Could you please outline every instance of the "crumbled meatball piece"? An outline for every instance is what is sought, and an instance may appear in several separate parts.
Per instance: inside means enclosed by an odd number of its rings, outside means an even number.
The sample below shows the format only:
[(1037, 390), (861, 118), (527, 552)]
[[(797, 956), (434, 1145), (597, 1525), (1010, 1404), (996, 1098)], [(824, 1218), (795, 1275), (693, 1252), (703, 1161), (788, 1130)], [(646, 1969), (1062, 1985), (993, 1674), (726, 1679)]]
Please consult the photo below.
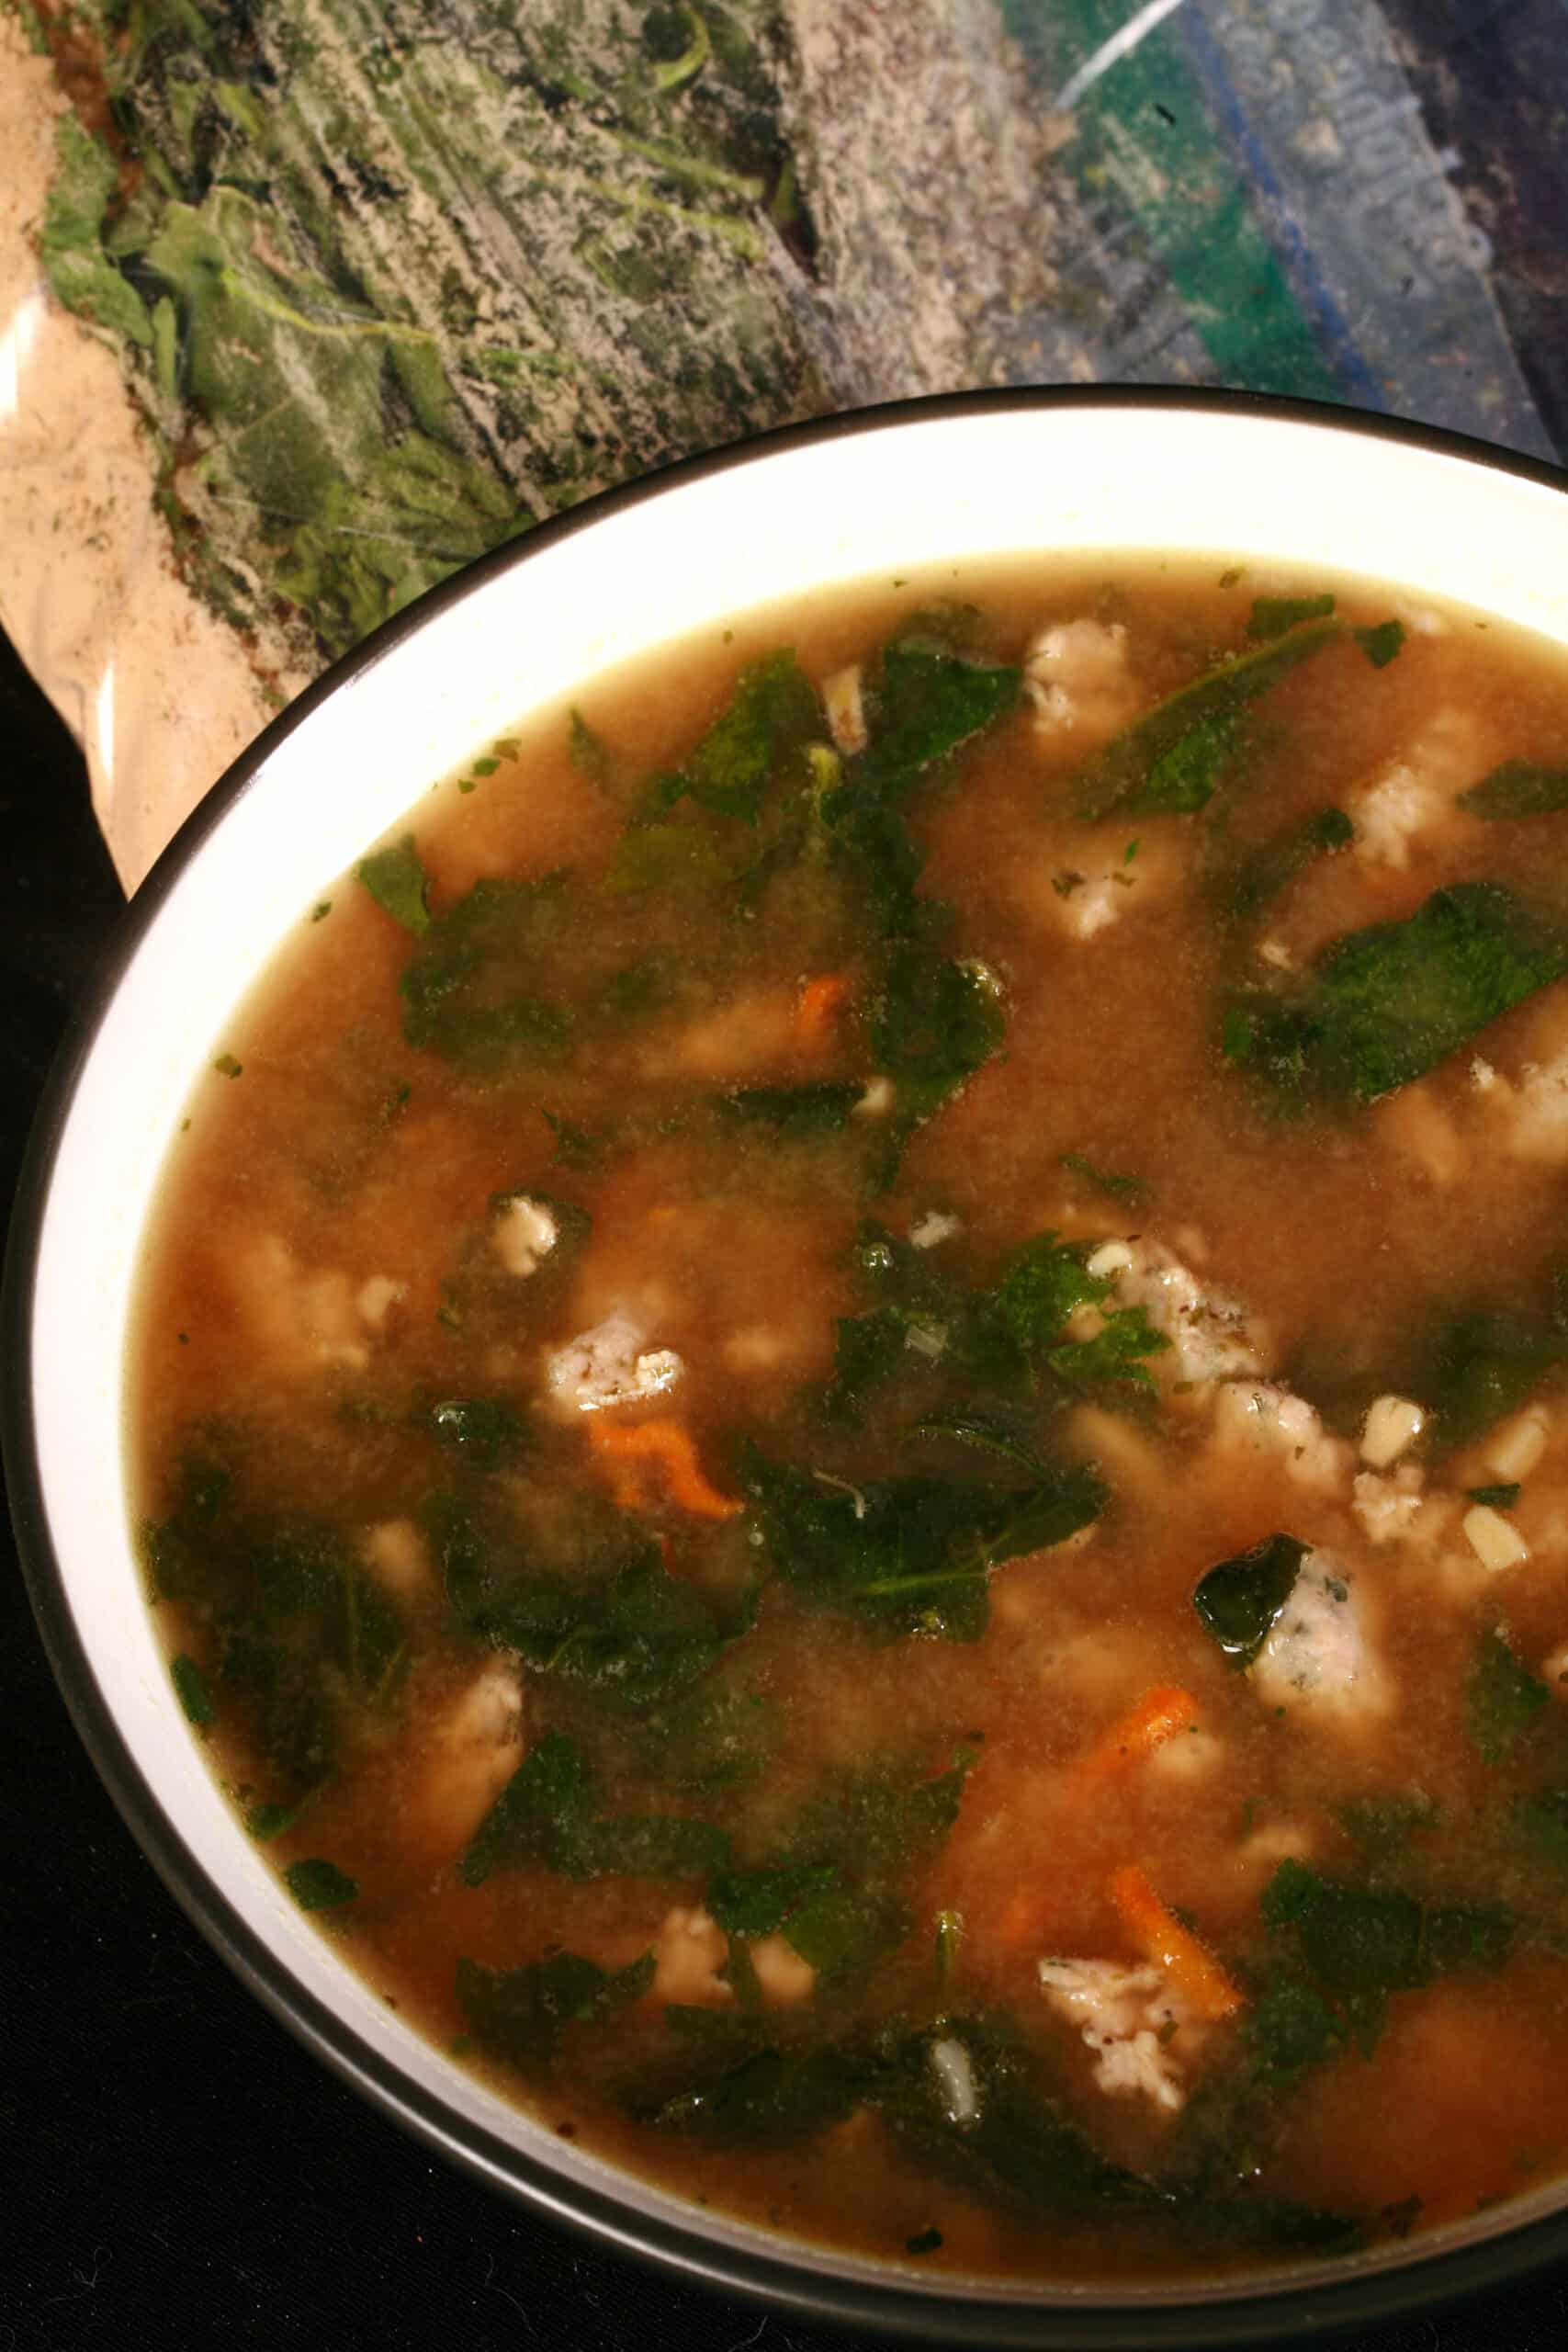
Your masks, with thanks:
[(673, 1387), (684, 1370), (682, 1360), (672, 1350), (645, 1350), (646, 1332), (623, 1313), (616, 1312), (547, 1355), (547, 1384), (553, 1396), (565, 1408), (587, 1413), (645, 1401)]
[(1094, 2081), (1111, 2097), (1141, 2096), (1172, 2113), (1183, 2106), (1186, 2095), (1174, 2049), (1181, 2029), (1192, 2023), (1159, 1969), (1147, 1965), (1130, 1967), (1111, 1961), (1042, 1959), (1038, 1976), (1051, 2006), (1074, 2028), (1095, 2058)]
[(1249, 1670), (1254, 1685), (1264, 1702), (1293, 1713), (1302, 1711), (1343, 1721), (1383, 1716), (1393, 1703), (1393, 1689), (1374, 1645), (1360, 1596), (1348, 1572), (1330, 1554), (1316, 1548), (1307, 1553), (1284, 1606)]

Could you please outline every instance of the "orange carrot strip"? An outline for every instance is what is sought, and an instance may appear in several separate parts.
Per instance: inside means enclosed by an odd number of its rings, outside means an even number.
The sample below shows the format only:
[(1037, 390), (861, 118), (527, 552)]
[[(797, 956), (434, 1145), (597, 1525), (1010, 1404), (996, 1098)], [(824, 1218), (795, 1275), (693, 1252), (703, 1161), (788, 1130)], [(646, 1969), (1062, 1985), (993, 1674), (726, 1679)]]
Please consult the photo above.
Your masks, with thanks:
[(1156, 1686), (1146, 1691), (1133, 1708), (1108, 1726), (1078, 1757), (1075, 1770), (1084, 1780), (1101, 1780), (1114, 1776), (1174, 1736), (1191, 1728), (1199, 1719), (1199, 1709), (1190, 1693), (1178, 1686)]
[(741, 1501), (718, 1493), (703, 1472), (691, 1434), (684, 1424), (670, 1417), (626, 1425), (600, 1421), (591, 1426), (590, 1436), (598, 1453), (608, 1458), (613, 1492), (621, 1508), (635, 1509), (648, 1502), (660, 1487), (669, 1498), (694, 1516), (717, 1520), (736, 1516), (744, 1507)]
[(1108, 1882), (1108, 1894), (1126, 1932), (1145, 1958), (1173, 1980), (1186, 2002), (1201, 2018), (1215, 2021), (1233, 2014), (1242, 2005), (1242, 1996), (1222, 1967), (1163, 1903), (1142, 1867), (1132, 1863), (1118, 1869)]
[(795, 1016), (796, 1034), (803, 1043), (816, 1044), (824, 1038), (837, 1012), (848, 998), (850, 988), (849, 977), (840, 973), (826, 973), (814, 978), (802, 988)]

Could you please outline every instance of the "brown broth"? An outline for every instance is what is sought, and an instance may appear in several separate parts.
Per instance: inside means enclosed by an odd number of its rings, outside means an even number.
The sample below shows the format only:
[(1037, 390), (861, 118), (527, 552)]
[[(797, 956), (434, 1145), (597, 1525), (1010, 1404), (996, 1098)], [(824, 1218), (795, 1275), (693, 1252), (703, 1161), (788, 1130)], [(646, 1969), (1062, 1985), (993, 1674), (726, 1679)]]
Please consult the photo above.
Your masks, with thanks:
[[(241, 1810), (272, 1806), (279, 1865), (327, 1859), (357, 1885), (328, 1931), (389, 2001), (553, 2125), (692, 2198), (795, 2234), (894, 2258), (936, 2228), (926, 2265), (1055, 2278), (1177, 2273), (1273, 2259), (1299, 2241), (1196, 2227), (1199, 2206), (1277, 2199), (1349, 2217), (1368, 2238), (1458, 2218), (1568, 2164), (1556, 2083), (1568, 2058), (1568, 1884), (1539, 1803), (1567, 1782), (1568, 1419), (1552, 1391), (1562, 1170), (1549, 1066), (1568, 1047), (1568, 984), (1543, 987), (1382, 1102), (1290, 1106), (1220, 1048), (1226, 999), (1303, 981), (1326, 943), (1483, 881), (1568, 927), (1562, 815), (1485, 824), (1454, 812), (1453, 792), (1506, 760), (1568, 763), (1568, 668), (1562, 656), (1461, 610), (1415, 619), (1382, 669), (1346, 634), (1251, 705), (1235, 765), (1201, 810), (1076, 816), (1077, 782), (1118, 728), (1248, 644), (1252, 598), (1319, 587), (1154, 560), (1116, 569), (1038, 563), (818, 599), (660, 654), (583, 700), (599, 754), (574, 762), (565, 714), (530, 719), (498, 773), (451, 786), (416, 831), (436, 928), (416, 941), (348, 877), (220, 1041), (241, 1072), (202, 1080), (149, 1245), (131, 1370), (138, 1513), (170, 1652), (194, 1662), (215, 1712), (209, 1752)], [(671, 1814), (727, 1834), (736, 1869), (801, 1859), (809, 1808), (875, 1764), (903, 1795), (966, 1769), (955, 1820), (866, 1883), (852, 1838), (823, 1869), (887, 1913), (873, 1957), (774, 1999), (729, 1939), (734, 1976), (673, 1997), (806, 2062), (814, 2029), (848, 2068), (877, 2030), (902, 2031), (928, 2104), (933, 2019), (1009, 2019), (1024, 2078), (1107, 2164), (1175, 2187), (1186, 2220), (1141, 2221), (1120, 2190), (1033, 2212), (892, 2127), (892, 2094), (867, 2094), (771, 2147), (636, 2115), (710, 2079), (717, 2061), (653, 1992), (562, 2029), (551, 2065), (509, 2066), (457, 1997), (458, 1962), (513, 1971), (565, 1949), (613, 1974), (670, 1947), (719, 1871), (603, 1871), (536, 1840), (469, 1884), (458, 1867), (493, 1799), (547, 1736), (592, 1760), (594, 1819)], [(910, 789), (898, 812), (924, 857), (918, 891), (953, 911), (922, 953), (980, 961), (998, 984), (1006, 1035), (877, 1171), (889, 1122), (864, 1104), (795, 1135), (734, 1089), (865, 1088), (880, 1069), (890, 947), (852, 861), (787, 831), (744, 922), (736, 882), (607, 888), (652, 780), (682, 770), (750, 660), (787, 644), (812, 682), (863, 661), (938, 594), (978, 606), (974, 659), (1016, 662), (1052, 621), (1125, 629), (1116, 720), (1077, 686), (1055, 734), (1026, 697)], [(979, 1400), (1065, 1469), (1098, 1462), (1108, 1499), (1080, 1535), (995, 1564), (969, 1639), (887, 1624), (791, 1581), (742, 1448), (808, 1470), (852, 1543), (857, 1497), (900, 1475), (1020, 1489), (1017, 1464), (912, 1433), (922, 1415)], [(1526, 1555), (1488, 1569), (1464, 1531), (1470, 1489), (1513, 1484), (1440, 1413), (1383, 1485), (1356, 1455), (1363, 1411), (1380, 1392), (1423, 1397), (1424, 1331), (1455, 1308), (1531, 1318), (1538, 1363), (1500, 1420), (1540, 1394), (1545, 1439), (1502, 1512)], [(1036, 1344), (1028, 1376), (962, 1369), (963, 1317), (1025, 1242), (1048, 1232), (1083, 1261), (1122, 1238), (1132, 1262), (1114, 1273), (1178, 1339), (1129, 1380), (1078, 1392)], [(502, 1600), (543, 1574), (556, 1600), (639, 1558), (709, 1611), (716, 1661), (640, 1702), (506, 1644), (468, 1593), (457, 1511)], [(580, 1044), (478, 1073), (406, 1040), (400, 979), (474, 884), (544, 884), (507, 922), (545, 933), (497, 990), (570, 1002)], [(1355, 1588), (1360, 1667), (1317, 1698), (1225, 1658), (1192, 1605), (1206, 1571), (1284, 1532)], [(1280, 1866), (1383, 1900), (1508, 1914), (1512, 1942), (1367, 1996), (1326, 1979), (1264, 1901)], [(1147, 1962), (1114, 1874), (1136, 1868), (1221, 1972), (1236, 2005), (1205, 2021), (1185, 1962), (1159, 1978), (1140, 2090), (1106, 2088), (1105, 2056), (1041, 1983), (1040, 1962)], [(948, 1304), (903, 1306), (913, 1339), (857, 1419), (824, 1416), (840, 1323), (885, 1301), (854, 1254), (865, 1217), (905, 1244), (934, 1213), (955, 1221), (899, 1278), (941, 1277)], [(1349, 847), (1312, 857), (1247, 921), (1224, 911), (1244, 863), (1404, 762), (1438, 773), (1416, 831), (1377, 856), (1375, 811)], [(619, 1311), (683, 1366), (673, 1388), (594, 1414), (552, 1406), (544, 1357)], [(1250, 1353), (1177, 1366), (1194, 1324), (1173, 1315), (1153, 1250), (1180, 1260), (1201, 1294), (1246, 1301)], [(501, 1266), (493, 1202), (518, 1192), (553, 1203), (560, 1238), (532, 1274)], [(1307, 2064), (1279, 2060), (1274, 1993), (1308, 1978), (1330, 2039)], [(1195, 1719), (1145, 1753), (1108, 1753), (1107, 1733), (1163, 1690)], [(684, 800), (676, 850), (739, 866), (748, 828)], [(520, 1689), (524, 1728), (451, 1729), (465, 1693), (499, 1670)], [(679, 1711), (718, 1691), (740, 1731), (716, 1765)], [(1425, 1809), (1371, 1851), (1345, 1808), (1394, 1797)], [(1336, 581), (1339, 618), (1383, 622), (1389, 593)], [(1501, 1638), (1516, 1678), (1495, 1739), (1482, 1720)], [(1281, 1389), (1318, 1408), (1285, 1443), (1272, 1434)], [(1103, 1328), (1092, 1305), (1046, 1336), (1057, 1352)], [(1111, 919), (1075, 937), (1075, 900), (1100, 888)], [(945, 1976), (935, 1941), (948, 1914), (964, 1927)], [(1409, 1526), (1378, 1540), (1379, 1498)]]

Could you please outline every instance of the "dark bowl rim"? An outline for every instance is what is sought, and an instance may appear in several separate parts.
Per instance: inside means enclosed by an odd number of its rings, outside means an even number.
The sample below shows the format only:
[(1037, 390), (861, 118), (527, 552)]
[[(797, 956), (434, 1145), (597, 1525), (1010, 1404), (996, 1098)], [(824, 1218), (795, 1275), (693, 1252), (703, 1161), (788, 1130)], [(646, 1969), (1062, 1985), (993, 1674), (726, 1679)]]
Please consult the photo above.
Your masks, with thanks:
[(1472, 436), (1330, 403), (1246, 391), (1104, 386), (1003, 389), (896, 401), (784, 426), (648, 472), (527, 530), (431, 589), (331, 667), (276, 717), (218, 779), (138, 888), (75, 1005), (39, 1100), (9, 1218), (0, 1314), (0, 1446), (22, 1572), (47, 1656), (79, 1736), (120, 1815), (175, 1900), (221, 1960), (314, 2056), (420, 2143), (548, 2219), (690, 2284), (738, 2295), (798, 2319), (966, 2347), (1037, 2347), (1039, 2352), (1163, 2352), (1337, 2335), (1513, 2281), (1568, 2254), (1568, 2208), (1467, 2246), (1319, 2284), (1300, 2277), (1216, 2299), (1198, 2294), (1089, 2305), (1066, 2293), (1047, 2303), (1002, 2295), (953, 2295), (899, 2274), (884, 2281), (813, 2273), (809, 2245), (773, 2254), (715, 2243), (694, 2220), (672, 2222), (558, 2172), (478, 2125), (460, 2121), (294, 1979), (281, 1960), (243, 1920), (184, 1844), (121, 1733), (81, 1645), (48, 1525), (31, 1407), (31, 1313), (44, 1209), (62, 1139), (97, 1030), (157, 912), (209, 833), (223, 821), (276, 749), (328, 698), (391, 658), (404, 640), (517, 564), (530, 561), (604, 518), (686, 485), (795, 449), (906, 424), (1014, 412), (1134, 411), (1152, 417), (1203, 413), (1325, 428), (1356, 440), (1382, 439), (1563, 492), (1568, 473)]

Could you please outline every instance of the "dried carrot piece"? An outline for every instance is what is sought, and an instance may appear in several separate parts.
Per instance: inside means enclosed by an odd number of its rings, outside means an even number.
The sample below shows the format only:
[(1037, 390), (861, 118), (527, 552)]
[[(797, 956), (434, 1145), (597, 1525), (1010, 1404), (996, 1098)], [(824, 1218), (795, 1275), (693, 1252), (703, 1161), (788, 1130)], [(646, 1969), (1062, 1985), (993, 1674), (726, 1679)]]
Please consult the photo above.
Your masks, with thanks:
[(1199, 1709), (1190, 1693), (1178, 1686), (1156, 1686), (1145, 1692), (1134, 1707), (1109, 1725), (1078, 1757), (1074, 1770), (1079, 1781), (1100, 1781), (1113, 1777), (1179, 1734), (1192, 1728), (1199, 1721)]
[(795, 1027), (798, 1039), (803, 1044), (813, 1045), (821, 1042), (826, 1035), (835, 1016), (850, 994), (849, 978), (841, 973), (828, 973), (815, 977), (803, 986), (795, 1013)]
[(1169, 1977), (1197, 2017), (1216, 2021), (1233, 2014), (1242, 2004), (1242, 1996), (1222, 1967), (1161, 1900), (1145, 1872), (1135, 1863), (1120, 1867), (1108, 1881), (1108, 1894), (1124, 1928), (1144, 1957)]
[(590, 1427), (590, 1438), (597, 1452), (607, 1460), (614, 1497), (623, 1510), (644, 1508), (660, 1492), (694, 1516), (717, 1520), (736, 1516), (744, 1507), (740, 1500), (723, 1495), (712, 1486), (700, 1465), (693, 1438), (683, 1423), (672, 1418), (660, 1418), (628, 1425), (600, 1420)]

